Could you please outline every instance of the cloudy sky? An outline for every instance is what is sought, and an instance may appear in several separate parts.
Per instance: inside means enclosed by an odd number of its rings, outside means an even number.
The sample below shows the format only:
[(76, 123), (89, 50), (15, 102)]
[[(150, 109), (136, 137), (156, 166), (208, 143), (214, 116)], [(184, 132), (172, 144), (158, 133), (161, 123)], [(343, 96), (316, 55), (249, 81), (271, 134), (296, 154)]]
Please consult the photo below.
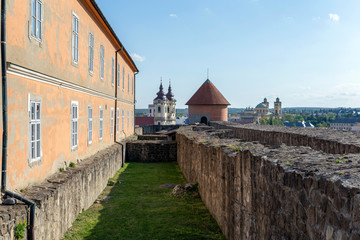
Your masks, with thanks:
[(299, 1), (277, 0), (151, 0), (97, 0), (98, 4), (141, 71), (137, 76), (136, 96), (137, 100), (136, 108), (146, 108), (151, 102), (157, 93), (161, 76), (166, 90), (170, 78), (178, 107), (183, 108), (186, 102), (207, 78), (207, 67), (210, 73), (210, 79), (234, 107), (254, 106), (266, 97), (273, 102), (278, 95), (285, 107), (360, 107), (360, 0), (303, 0)]

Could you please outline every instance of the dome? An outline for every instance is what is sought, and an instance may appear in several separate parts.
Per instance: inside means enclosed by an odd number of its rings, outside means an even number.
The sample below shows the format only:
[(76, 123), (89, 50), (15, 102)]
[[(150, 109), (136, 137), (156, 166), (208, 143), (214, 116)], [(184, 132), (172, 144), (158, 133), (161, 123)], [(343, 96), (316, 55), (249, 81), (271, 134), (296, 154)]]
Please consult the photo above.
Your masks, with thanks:
[(265, 104), (261, 103), (260, 103), (255, 107), (258, 108), (267, 108), (267, 106)]

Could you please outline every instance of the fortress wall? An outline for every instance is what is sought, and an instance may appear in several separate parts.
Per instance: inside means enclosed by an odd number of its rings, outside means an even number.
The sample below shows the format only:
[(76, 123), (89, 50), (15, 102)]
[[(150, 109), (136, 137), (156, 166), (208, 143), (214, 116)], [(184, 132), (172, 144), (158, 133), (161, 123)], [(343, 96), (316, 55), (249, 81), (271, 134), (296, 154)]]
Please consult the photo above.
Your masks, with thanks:
[[(229, 139), (223, 136), (230, 131), (217, 132), (207, 128), (189, 127), (179, 129), (177, 137), (177, 160), (187, 180), (198, 184), (201, 198), (220, 226), (227, 239), (360, 239), (360, 185), (359, 168), (360, 158), (359, 154), (349, 154), (345, 155), (326, 153), (306, 146), (287, 146), (283, 144), (278, 146), (272, 146), (241, 140), (234, 138)], [(262, 136), (261, 128), (255, 138), (264, 137), (268, 141), (279, 143), (284, 140), (276, 140), (265, 132)], [(295, 137), (289, 133), (285, 133), (281, 136), (292, 137), (300, 143), (306, 143), (301, 134)], [(343, 151), (346, 145), (330, 143), (338, 146), (331, 151)], [(320, 139), (323, 148), (332, 149), (325, 146), (326, 141)], [(250, 130), (243, 130), (246, 134), (250, 137)], [(282, 129), (277, 129), (280, 135)]]

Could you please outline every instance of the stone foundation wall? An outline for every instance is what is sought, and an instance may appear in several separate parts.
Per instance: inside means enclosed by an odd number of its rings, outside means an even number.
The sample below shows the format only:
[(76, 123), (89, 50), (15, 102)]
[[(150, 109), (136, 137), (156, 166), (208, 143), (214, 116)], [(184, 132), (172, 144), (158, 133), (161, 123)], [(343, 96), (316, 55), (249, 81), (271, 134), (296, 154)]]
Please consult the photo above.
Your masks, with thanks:
[[(25, 191), (22, 195), (27, 198), (33, 200), (36, 204), (35, 233), (36, 240), (54, 240), (61, 239), (80, 213), (90, 207), (101, 193), (106, 186), (109, 178), (113, 177), (123, 164), (123, 156), (122, 147), (119, 143), (114, 145), (77, 164), (75, 168), (71, 168), (67, 171), (56, 174), (40, 185), (33, 186)], [(27, 219), (27, 206), (1, 206), (0, 213), (1, 225), (0, 239), (13, 239), (14, 229), (15, 224)]]
[(126, 145), (127, 150), (126, 153), (126, 162), (167, 162), (176, 161), (177, 153), (177, 145), (175, 141), (155, 140), (149, 140), (147, 141), (135, 141), (127, 142)]
[[(360, 176), (359, 172), (360, 155), (356, 154), (339, 155), (327, 153), (303, 146), (288, 146), (284, 145), (272, 146), (264, 145), (257, 142), (249, 142), (237, 138), (228, 139), (223, 136), (228, 131), (222, 131), (218, 133), (208, 129), (197, 129), (193, 130), (191, 126), (179, 131), (176, 138), (178, 145), (177, 160), (179, 165), (188, 181), (199, 184), (199, 190), (203, 201), (220, 226), (227, 239), (360, 239)], [(273, 142), (283, 142), (281, 139)], [(299, 143), (303, 140), (298, 137)]]

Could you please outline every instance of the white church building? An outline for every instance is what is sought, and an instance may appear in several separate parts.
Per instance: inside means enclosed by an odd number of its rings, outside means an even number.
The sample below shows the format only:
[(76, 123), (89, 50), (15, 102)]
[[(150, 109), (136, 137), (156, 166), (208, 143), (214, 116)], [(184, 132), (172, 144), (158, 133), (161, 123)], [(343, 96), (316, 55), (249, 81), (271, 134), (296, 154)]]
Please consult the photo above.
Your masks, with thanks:
[(150, 116), (155, 117), (154, 121), (156, 125), (176, 125), (176, 101), (174, 98), (174, 94), (172, 93), (171, 84), (169, 83), (168, 93), (165, 95), (163, 91), (163, 87), (162, 82), (160, 83), (159, 92), (157, 93), (157, 97), (153, 100), (153, 104), (149, 104), (148, 109), (148, 111), (147, 115)]

